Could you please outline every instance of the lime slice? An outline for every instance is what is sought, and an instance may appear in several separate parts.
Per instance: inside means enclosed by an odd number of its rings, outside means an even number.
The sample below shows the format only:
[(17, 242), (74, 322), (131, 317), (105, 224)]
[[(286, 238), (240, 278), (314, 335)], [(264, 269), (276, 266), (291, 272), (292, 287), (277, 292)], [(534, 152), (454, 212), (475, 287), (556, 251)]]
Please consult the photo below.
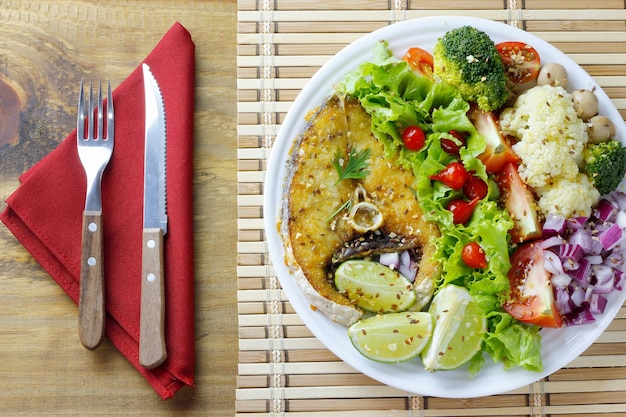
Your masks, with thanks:
[(436, 294), (428, 311), (432, 314), (435, 322), (434, 332), (429, 344), (422, 352), (422, 359), (425, 369), (429, 371), (456, 369), (469, 361), (481, 348), (482, 339), (486, 328), (486, 320), (467, 289), (452, 285), (447, 285)]
[(412, 283), (397, 271), (377, 262), (362, 260), (348, 260), (340, 265), (335, 273), (335, 284), (338, 290), (357, 305), (363, 309), (377, 313), (406, 311), (415, 301), (416, 295)]
[(431, 314), (424, 312), (402, 312), (400, 313), (391, 313), (373, 316), (357, 322), (348, 328), (348, 334), (352, 343), (361, 354), (370, 359), (378, 362), (395, 363), (408, 360), (417, 356), (423, 349), (431, 337), (433, 326), (433, 320)]

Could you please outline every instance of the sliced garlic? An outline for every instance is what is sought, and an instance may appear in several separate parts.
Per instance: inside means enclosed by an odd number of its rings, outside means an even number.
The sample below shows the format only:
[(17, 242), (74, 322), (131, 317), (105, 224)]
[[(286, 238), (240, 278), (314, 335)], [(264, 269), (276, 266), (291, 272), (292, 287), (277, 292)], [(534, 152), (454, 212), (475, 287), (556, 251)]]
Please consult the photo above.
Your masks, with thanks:
[(377, 206), (369, 202), (360, 202), (353, 205), (349, 215), (349, 219), (354, 229), (360, 233), (377, 230), (383, 223), (383, 214), (378, 210)]

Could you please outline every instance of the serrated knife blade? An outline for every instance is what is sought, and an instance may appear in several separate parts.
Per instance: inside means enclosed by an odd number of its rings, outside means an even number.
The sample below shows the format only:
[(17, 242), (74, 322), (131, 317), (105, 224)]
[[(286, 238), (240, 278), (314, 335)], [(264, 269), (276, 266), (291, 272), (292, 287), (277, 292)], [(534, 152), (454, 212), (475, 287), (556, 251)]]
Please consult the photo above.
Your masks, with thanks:
[(145, 100), (145, 134), (143, 224), (140, 328), (139, 357), (141, 365), (148, 369), (152, 369), (163, 363), (167, 357), (164, 329), (165, 302), (164, 295), (164, 236), (167, 232), (166, 179), (166, 125), (165, 110), (161, 90), (149, 66), (145, 62), (142, 66), (143, 73)]

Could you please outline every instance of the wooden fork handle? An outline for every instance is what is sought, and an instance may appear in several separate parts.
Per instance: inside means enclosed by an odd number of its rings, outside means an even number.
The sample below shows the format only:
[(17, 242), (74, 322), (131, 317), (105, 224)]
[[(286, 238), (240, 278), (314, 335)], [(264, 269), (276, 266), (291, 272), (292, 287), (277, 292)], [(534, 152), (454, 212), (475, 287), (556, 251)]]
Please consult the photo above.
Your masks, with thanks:
[(102, 234), (102, 213), (98, 211), (85, 211), (83, 215), (81, 259), (81, 268), (79, 302), (79, 335), (82, 345), (92, 351), (100, 345), (104, 337), (105, 326), (104, 281)]
[(143, 230), (142, 251), (141, 299), (140, 322), (140, 332), (139, 355), (140, 364), (147, 369), (152, 369), (163, 363), (167, 357), (164, 330), (164, 314), (165, 310), (164, 289), (163, 232), (158, 228), (147, 228)]

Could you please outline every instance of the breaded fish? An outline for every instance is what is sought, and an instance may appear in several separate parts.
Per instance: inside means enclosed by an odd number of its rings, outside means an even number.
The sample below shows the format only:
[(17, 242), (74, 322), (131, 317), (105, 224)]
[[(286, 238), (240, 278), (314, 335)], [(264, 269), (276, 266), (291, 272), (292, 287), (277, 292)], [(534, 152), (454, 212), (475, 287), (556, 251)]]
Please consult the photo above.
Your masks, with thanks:
[[(375, 205), (383, 217), (383, 226), (375, 233), (382, 233), (395, 239), (405, 247), (409, 246), (417, 248), (421, 254), (421, 258), (415, 282), (416, 287), (428, 280), (432, 280), (439, 273), (440, 265), (433, 260), (435, 248), (431, 238), (439, 236), (439, 230), (436, 225), (423, 219), (422, 212), (413, 189), (415, 178), (412, 171), (401, 167), (396, 156), (386, 157), (383, 144), (376, 139), (371, 131), (371, 119), (355, 97), (332, 96), (312, 117), (306, 129), (294, 144), (285, 191), (286, 196), (281, 227), (288, 251), (287, 261), (311, 304), (339, 323), (351, 325), (363, 314), (347, 298), (334, 287), (331, 270), (333, 257), (346, 243), (364, 236), (355, 230), (344, 210), (337, 214), (337, 210), (354, 197), (356, 188), (364, 189), (367, 200)], [(351, 149), (361, 150), (370, 149), (370, 157), (367, 163), (368, 174), (363, 178), (338, 181), (339, 177), (333, 161), (337, 152), (347, 158)]]

